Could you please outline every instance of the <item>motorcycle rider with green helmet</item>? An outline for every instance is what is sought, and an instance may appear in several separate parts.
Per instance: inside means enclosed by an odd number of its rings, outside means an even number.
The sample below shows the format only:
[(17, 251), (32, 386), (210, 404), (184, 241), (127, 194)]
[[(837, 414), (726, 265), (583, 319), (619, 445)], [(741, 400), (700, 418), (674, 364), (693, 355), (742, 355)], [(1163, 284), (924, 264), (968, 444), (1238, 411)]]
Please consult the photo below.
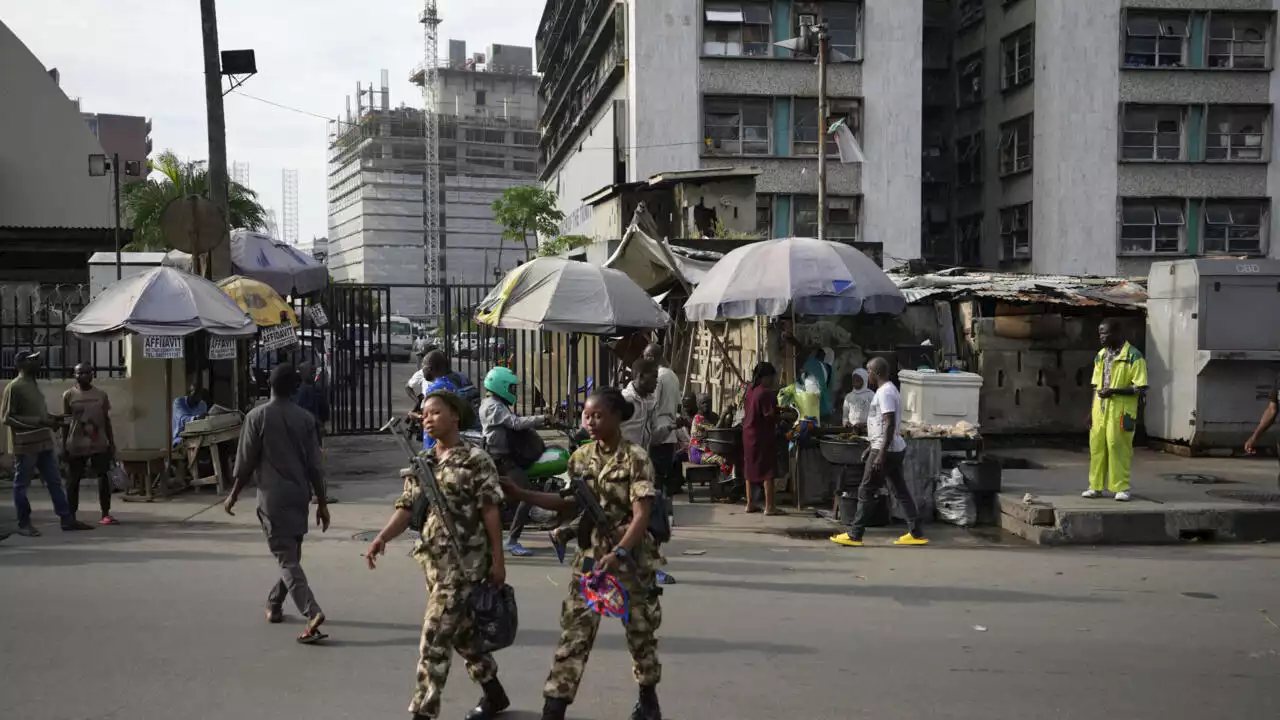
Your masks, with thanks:
[[(509, 478), (519, 486), (528, 488), (527, 477), (517, 455), (522, 448), (515, 447), (515, 441), (536, 438), (536, 430), (550, 424), (550, 418), (541, 416), (522, 417), (513, 412), (512, 407), (516, 404), (519, 378), (510, 368), (499, 366), (489, 370), (484, 379), (485, 397), (480, 406), (480, 417), (487, 450), (494, 460), (501, 475)], [(530, 515), (531, 507), (522, 501), (517, 508), (506, 543), (506, 550), (514, 556), (521, 557), (532, 556), (533, 552), (523, 547), (519, 540)]]

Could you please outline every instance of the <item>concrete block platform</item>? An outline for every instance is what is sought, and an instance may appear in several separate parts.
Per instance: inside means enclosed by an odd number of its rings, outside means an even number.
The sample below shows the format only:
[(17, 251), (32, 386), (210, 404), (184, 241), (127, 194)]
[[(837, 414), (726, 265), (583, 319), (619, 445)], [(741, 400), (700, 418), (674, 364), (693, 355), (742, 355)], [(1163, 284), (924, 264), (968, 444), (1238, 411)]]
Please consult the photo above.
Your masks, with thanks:
[(1185, 458), (1144, 450), (1135, 453), (1131, 502), (1121, 503), (1109, 496), (1090, 500), (1079, 495), (1087, 486), (1087, 452), (1038, 450), (1002, 450), (995, 455), (1015, 458), (1034, 469), (1005, 470), (1003, 491), (998, 497), (1001, 529), (1032, 543), (1049, 545), (1156, 544), (1202, 541), (1239, 542), (1280, 541), (1280, 489), (1276, 486), (1276, 460), (1225, 458)]

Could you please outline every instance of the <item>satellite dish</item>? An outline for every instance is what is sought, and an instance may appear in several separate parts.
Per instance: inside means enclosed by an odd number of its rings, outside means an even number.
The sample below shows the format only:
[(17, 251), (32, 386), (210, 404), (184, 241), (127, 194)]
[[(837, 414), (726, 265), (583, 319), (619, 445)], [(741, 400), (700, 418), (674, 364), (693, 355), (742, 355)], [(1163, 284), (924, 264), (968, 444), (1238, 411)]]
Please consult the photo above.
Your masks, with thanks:
[(197, 255), (209, 252), (226, 240), (228, 231), (227, 223), (219, 209), (213, 202), (201, 196), (191, 195), (170, 200), (161, 213), (161, 231), (166, 242), (175, 249), (193, 255)]

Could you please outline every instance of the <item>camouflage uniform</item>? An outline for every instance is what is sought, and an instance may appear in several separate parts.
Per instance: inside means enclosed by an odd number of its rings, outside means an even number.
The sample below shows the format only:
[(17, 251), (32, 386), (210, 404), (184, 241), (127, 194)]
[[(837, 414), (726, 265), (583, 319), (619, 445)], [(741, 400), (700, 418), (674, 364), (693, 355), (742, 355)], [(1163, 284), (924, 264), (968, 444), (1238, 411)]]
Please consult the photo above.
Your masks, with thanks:
[[(633, 503), (643, 498), (654, 498), (657, 493), (654, 470), (647, 451), (624, 439), (612, 454), (594, 442), (579, 448), (569, 459), (570, 474), (584, 476), (619, 538), (631, 521)], [(561, 622), (562, 632), (548, 679), (544, 688), (544, 696), (572, 702), (576, 695), (602, 617), (588, 608), (579, 591), (584, 558), (590, 555), (597, 564), (614, 550), (616, 543), (598, 528), (592, 534), (590, 550), (579, 550), (572, 561), (573, 578), (562, 606)], [(661, 608), (658, 596), (650, 594), (655, 585), (655, 571), (662, 562), (653, 539), (646, 534), (640, 546), (632, 553), (638, 572), (628, 563), (621, 563), (617, 575), (630, 598), (630, 622), (624, 627), (626, 639), (633, 661), (633, 675), (640, 686), (654, 686), (661, 680), (661, 665), (658, 658), (656, 633), (661, 623)]]
[[(431, 717), (438, 716), (443, 688), (447, 679), (454, 649), (463, 658), (471, 679), (479, 685), (497, 678), (497, 666), (491, 654), (475, 651), (474, 627), (466, 605), (473, 583), (487, 578), (491, 561), (488, 538), (481, 516), (482, 507), (501, 503), (502, 494), (493, 462), (485, 452), (463, 443), (441, 461), (431, 451), (430, 460), (463, 549), (462, 570), (456, 563), (447, 533), (433, 509), (412, 554), (425, 571), (428, 596), (416, 681), (416, 689), (408, 711)], [(396, 502), (396, 508), (410, 510), (421, 491), (415, 476), (409, 474), (405, 479), (404, 493)]]

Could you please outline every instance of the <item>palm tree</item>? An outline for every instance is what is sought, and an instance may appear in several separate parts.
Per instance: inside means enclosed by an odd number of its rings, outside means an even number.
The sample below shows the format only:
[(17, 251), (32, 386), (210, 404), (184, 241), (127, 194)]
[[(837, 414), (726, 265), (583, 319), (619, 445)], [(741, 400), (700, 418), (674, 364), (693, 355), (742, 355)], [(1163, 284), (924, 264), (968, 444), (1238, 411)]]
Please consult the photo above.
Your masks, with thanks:
[[(204, 161), (184, 161), (171, 151), (166, 151), (148, 162), (153, 175), (144, 181), (125, 185), (122, 189), (122, 208), (134, 233), (134, 240), (126, 249), (133, 251), (167, 251), (172, 248), (165, 242), (161, 229), (161, 214), (172, 199), (191, 195), (208, 196), (209, 190), (208, 170)], [(264, 228), (266, 212), (258, 202), (256, 192), (233, 181), (228, 186), (230, 225), (233, 229), (259, 230)]]

